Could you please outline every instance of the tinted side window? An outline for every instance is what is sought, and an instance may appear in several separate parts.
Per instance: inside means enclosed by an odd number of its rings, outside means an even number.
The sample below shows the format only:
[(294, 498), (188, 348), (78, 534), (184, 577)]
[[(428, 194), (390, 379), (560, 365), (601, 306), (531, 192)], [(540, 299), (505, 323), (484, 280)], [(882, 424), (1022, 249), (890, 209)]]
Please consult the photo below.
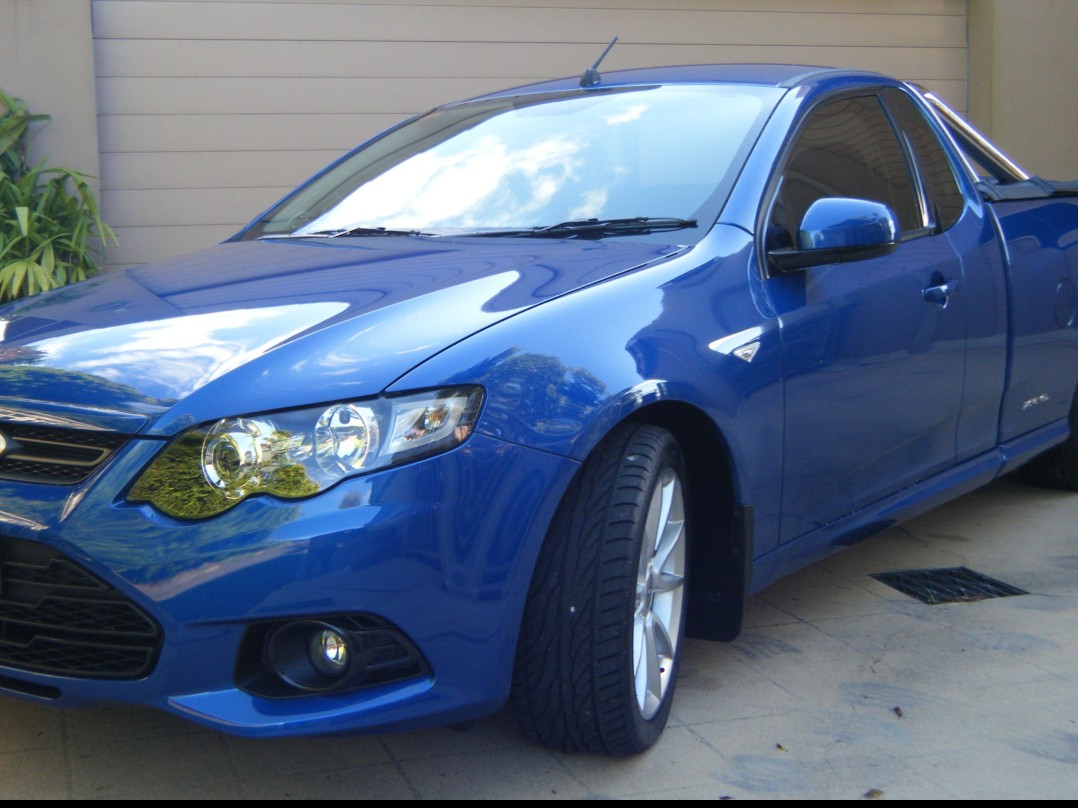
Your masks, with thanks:
[(885, 90), (885, 100), (908, 139), (919, 165), (929, 199), (930, 207), (936, 214), (930, 218), (937, 221), (941, 230), (945, 230), (956, 222), (964, 206), (964, 198), (954, 174), (952, 166), (937, 136), (927, 123), (923, 114), (906, 94), (898, 90)]
[(773, 208), (768, 233), (769, 249), (792, 246), (796, 241), (795, 234), (806, 211), (813, 202), (823, 197), (843, 197), (867, 199), (888, 205), (896, 213), (902, 233), (923, 227), (917, 191), (904, 151), (878, 98), (874, 95), (842, 99), (824, 104), (811, 112), (789, 153)]

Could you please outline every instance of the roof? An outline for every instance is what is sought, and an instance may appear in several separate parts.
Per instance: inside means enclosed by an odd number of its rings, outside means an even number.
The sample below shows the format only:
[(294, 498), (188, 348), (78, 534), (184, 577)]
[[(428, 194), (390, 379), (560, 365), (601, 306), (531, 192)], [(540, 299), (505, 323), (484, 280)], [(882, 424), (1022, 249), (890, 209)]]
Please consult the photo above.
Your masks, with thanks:
[[(716, 83), (743, 84), (789, 88), (811, 80), (835, 77), (861, 76), (867, 78), (881, 78), (880, 74), (869, 71), (855, 71), (847, 69), (795, 64), (742, 63), (654, 67), (612, 71), (601, 71), (601, 82), (595, 87), (607, 87), (621, 85), (685, 83)], [(530, 92), (562, 91), (580, 88), (580, 75), (512, 88), (482, 96), (493, 97)]]

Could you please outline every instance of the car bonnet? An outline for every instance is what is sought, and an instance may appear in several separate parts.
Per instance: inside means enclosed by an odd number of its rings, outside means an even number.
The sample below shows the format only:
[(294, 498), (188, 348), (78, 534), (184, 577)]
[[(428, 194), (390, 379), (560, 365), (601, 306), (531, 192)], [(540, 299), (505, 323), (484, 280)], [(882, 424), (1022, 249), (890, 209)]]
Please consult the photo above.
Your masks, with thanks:
[(530, 307), (633, 268), (678, 254), (683, 248), (637, 239), (555, 241), (385, 237), (227, 243), (192, 255), (97, 278), (0, 309), (0, 414), (52, 411), (87, 426), (166, 435), (206, 419), (375, 395), (422, 361), (472, 333)]

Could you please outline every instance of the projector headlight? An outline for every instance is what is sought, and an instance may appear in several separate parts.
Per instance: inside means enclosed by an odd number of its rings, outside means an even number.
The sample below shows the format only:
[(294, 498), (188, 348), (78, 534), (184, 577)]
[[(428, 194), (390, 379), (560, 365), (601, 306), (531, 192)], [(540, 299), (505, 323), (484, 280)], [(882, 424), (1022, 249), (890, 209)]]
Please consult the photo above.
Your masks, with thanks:
[(310, 497), (345, 478), (424, 458), (450, 449), (464, 442), (471, 434), (484, 396), (480, 387), (461, 387), (396, 397), (333, 404), (329, 406), (224, 419), (186, 431), (173, 440), (139, 477), (127, 496), (132, 501), (147, 501), (164, 513), (179, 518), (195, 519), (218, 515), (251, 495), (264, 494), (285, 498)]

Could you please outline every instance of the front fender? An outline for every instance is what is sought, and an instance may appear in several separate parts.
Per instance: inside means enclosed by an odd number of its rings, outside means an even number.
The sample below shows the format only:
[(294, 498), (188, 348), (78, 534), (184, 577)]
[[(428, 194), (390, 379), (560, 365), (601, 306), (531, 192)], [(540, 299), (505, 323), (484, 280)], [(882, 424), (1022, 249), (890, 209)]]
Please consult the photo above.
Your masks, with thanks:
[[(476, 430), (500, 439), (583, 461), (615, 426), (641, 409), (660, 402), (681, 402), (702, 411), (714, 423), (729, 447), (736, 493), (743, 503), (751, 490), (756, 517), (757, 553), (768, 549), (777, 533), (782, 435), (782, 396), (779, 337), (774, 319), (766, 315), (753, 270), (752, 238), (741, 229), (720, 225), (692, 251), (661, 264), (640, 269), (550, 301), (497, 324), (440, 353), (397, 381), (390, 390), (405, 390), (465, 383), (484, 385), (488, 397)], [(736, 355), (741, 343), (757, 345), (749, 361)]]

